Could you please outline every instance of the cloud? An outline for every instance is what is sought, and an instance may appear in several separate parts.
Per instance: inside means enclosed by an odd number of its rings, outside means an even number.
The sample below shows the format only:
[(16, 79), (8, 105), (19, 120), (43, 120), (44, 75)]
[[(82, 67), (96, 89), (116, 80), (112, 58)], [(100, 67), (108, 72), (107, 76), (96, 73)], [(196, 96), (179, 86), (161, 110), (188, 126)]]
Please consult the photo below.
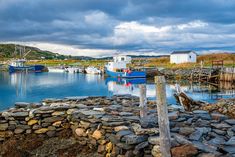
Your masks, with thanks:
[(13, 41), (35, 44), (40, 47), (48, 43), (46, 47), (51, 51), (50, 45), (57, 45), (56, 51), (69, 54), (78, 55), (89, 55), (93, 56), (106, 55), (110, 55), (115, 52), (126, 53), (134, 53), (138, 54), (143, 51), (150, 54), (154, 53), (159, 54), (168, 53), (173, 50), (184, 49), (192, 49), (198, 51), (213, 50), (230, 51), (234, 51), (235, 47), (234, 41), (235, 37), (235, 1), (231, 0), (208, 0), (206, 3), (202, 0), (177, 0), (150, 0), (146, 1), (138, 0), (129, 0), (125, 1), (115, 0), (110, 1), (102, 0), (97, 1), (95, 0), (59, 0), (49, 0), (45, 1), (37, 0), (32, 1), (22, 0), (0, 0), (0, 41), (5, 42)]

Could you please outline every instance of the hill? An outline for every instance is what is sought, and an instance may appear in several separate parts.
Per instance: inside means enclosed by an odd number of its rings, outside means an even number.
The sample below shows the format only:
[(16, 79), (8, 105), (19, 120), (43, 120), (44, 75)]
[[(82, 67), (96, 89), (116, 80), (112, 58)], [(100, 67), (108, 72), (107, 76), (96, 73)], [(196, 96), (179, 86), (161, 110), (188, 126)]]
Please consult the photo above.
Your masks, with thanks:
[[(31, 51), (24, 57), (27, 59), (35, 60), (44, 58), (47, 59), (53, 59), (57, 58), (58, 59), (62, 59), (66, 57), (63, 55), (59, 55), (59, 54), (48, 51), (44, 51), (34, 47), (25, 46), (25, 52), (28, 53), (26, 52)], [(22, 47), (24, 46), (12, 44), (0, 44), (0, 57), (1, 59), (16, 58), (20, 58), (20, 53), (19, 48), (15, 53), (15, 46), (24, 48)]]

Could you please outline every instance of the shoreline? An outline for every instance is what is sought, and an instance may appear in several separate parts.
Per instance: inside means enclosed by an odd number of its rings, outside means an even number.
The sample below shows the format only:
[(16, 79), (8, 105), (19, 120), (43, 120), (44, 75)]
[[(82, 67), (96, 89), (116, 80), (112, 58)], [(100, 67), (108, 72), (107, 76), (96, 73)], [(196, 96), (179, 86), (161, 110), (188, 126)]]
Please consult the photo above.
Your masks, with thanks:
[[(37, 154), (40, 156), (64, 154), (66, 152), (73, 156), (74, 154), (78, 155), (83, 152), (75, 151), (79, 146), (90, 152), (98, 156), (106, 155), (110, 152), (112, 156), (123, 155), (138, 156), (136, 155), (155, 156), (159, 155), (159, 136), (156, 106), (154, 101), (148, 101), (148, 107), (147, 116), (141, 117), (142, 113), (146, 111), (139, 107), (139, 98), (127, 95), (108, 97), (69, 97), (65, 99), (46, 99), (39, 103), (32, 104), (26, 103), (18, 103), (15, 107), (0, 113), (0, 151), (2, 156), (10, 156), (17, 152), (22, 152), (26, 153), (30, 156)], [(171, 151), (173, 156), (185, 155), (192, 156), (199, 156), (213, 154), (214, 156), (229, 155), (234, 155), (235, 123), (235, 117), (231, 117), (231, 114), (225, 115), (225, 112), (218, 113), (219, 110), (212, 107), (205, 108), (206, 104), (190, 112), (183, 111), (181, 107), (176, 105), (170, 105), (168, 107), (172, 140), (172, 146)], [(220, 103), (223, 106), (230, 103), (233, 108), (226, 110), (235, 113), (234, 105), (234, 98)], [(13, 151), (12, 145), (17, 145), (23, 144)], [(35, 142), (35, 145), (27, 145), (26, 142)], [(60, 145), (53, 145), (53, 143), (60, 143)], [(71, 144), (66, 144), (69, 140)], [(14, 141), (14, 144), (8, 144)], [(50, 149), (54, 150), (51, 153)]]

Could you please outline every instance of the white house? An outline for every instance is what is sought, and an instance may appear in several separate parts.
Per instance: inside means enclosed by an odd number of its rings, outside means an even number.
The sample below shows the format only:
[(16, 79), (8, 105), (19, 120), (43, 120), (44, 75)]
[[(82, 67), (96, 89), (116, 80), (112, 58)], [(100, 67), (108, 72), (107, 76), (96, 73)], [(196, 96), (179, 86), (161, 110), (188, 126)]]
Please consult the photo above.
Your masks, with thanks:
[(192, 63), (196, 63), (197, 58), (197, 54), (193, 51), (175, 51), (171, 53), (170, 58), (170, 63), (180, 64), (181, 63), (186, 63), (190, 62)]

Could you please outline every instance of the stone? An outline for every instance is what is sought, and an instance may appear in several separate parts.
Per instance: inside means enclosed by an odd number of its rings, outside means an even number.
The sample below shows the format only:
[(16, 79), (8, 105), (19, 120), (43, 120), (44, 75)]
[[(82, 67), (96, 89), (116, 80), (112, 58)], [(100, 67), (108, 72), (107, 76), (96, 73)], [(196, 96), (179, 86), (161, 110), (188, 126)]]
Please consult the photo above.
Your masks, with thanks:
[(86, 116), (92, 116), (98, 115), (102, 115), (106, 114), (103, 112), (91, 110), (82, 109), (78, 111), (80, 112), (78, 113), (84, 114)]
[(85, 129), (89, 128), (91, 124), (91, 123), (83, 121), (80, 121), (79, 126)]
[(97, 152), (100, 153), (106, 152), (105, 151), (105, 147), (106, 149), (105, 145), (99, 145), (98, 148)]
[(33, 119), (28, 121), (28, 125), (31, 126), (39, 122), (38, 121), (38, 120)]
[(216, 129), (211, 130), (217, 134), (221, 135), (225, 135), (226, 133), (227, 132), (222, 130)]
[(65, 115), (65, 111), (56, 111), (52, 113), (52, 116), (58, 116)]
[(223, 149), (223, 150), (228, 153), (235, 154), (235, 151), (234, 146), (225, 146), (221, 148)]
[(202, 153), (197, 156), (198, 157), (217, 157), (217, 155), (212, 153)]
[(62, 122), (61, 121), (57, 121), (53, 123), (52, 126), (59, 127), (60, 127)]
[(38, 134), (42, 134), (47, 132), (48, 130), (48, 128), (42, 128), (38, 130), (33, 131), (35, 132), (34, 133)]
[(96, 129), (92, 135), (92, 137), (96, 139), (97, 140), (101, 139), (102, 138), (102, 134), (101, 131), (97, 130)]
[(104, 112), (104, 108), (96, 108), (96, 107), (92, 109), (95, 111), (97, 111)]
[(153, 149), (151, 151), (152, 156), (155, 157), (163, 157), (160, 150), (160, 146), (158, 145), (154, 145)]
[(81, 137), (82, 136), (86, 136), (85, 129), (81, 128), (79, 128), (75, 129), (75, 131), (76, 135)]
[(168, 116), (169, 120), (176, 120), (177, 119), (179, 115), (179, 111), (175, 111), (168, 113)]
[(120, 112), (119, 115), (122, 116), (133, 116), (133, 113), (129, 112)]
[(126, 126), (116, 126), (115, 128), (114, 126), (114, 131), (118, 132), (122, 130), (126, 130), (130, 129)]
[(230, 127), (232, 126), (226, 123), (213, 123), (210, 125), (218, 129), (228, 128), (232, 128)]
[(133, 154), (138, 154), (139, 151), (143, 149), (149, 145), (148, 141), (140, 143), (139, 144), (135, 146), (134, 152), (136, 152)]
[(35, 125), (34, 124), (32, 128), (33, 130), (37, 130), (43, 127), (39, 126), (41, 125), (36, 124)]
[(66, 113), (69, 115), (71, 115), (79, 111), (78, 109), (68, 109)]
[(191, 144), (186, 144), (188, 145), (184, 145), (177, 147), (175, 147), (171, 149), (172, 157), (190, 157), (196, 155), (198, 152), (197, 148), (195, 147)]
[(225, 141), (225, 145), (234, 145), (235, 147), (235, 136), (231, 137), (226, 143)]
[(14, 131), (15, 134), (20, 134), (24, 132), (25, 130), (24, 129), (16, 128)]
[(147, 134), (151, 134), (149, 135), (154, 134), (158, 134), (159, 133), (159, 129), (157, 128), (146, 128), (146, 129), (141, 127), (140, 125), (136, 123), (132, 123), (132, 127), (136, 135)]
[(7, 130), (7, 129), (9, 125), (8, 123), (2, 123), (4, 124), (0, 124), (0, 131), (4, 131)]
[(208, 114), (210, 112), (203, 110), (194, 110), (193, 113), (196, 114)]
[(198, 141), (194, 141), (192, 142), (195, 147), (200, 150), (207, 153), (216, 153), (217, 147), (214, 147), (210, 145), (204, 144)]
[(173, 133), (175, 134), (172, 134), (174, 138), (178, 143), (186, 145), (184, 144), (191, 144), (192, 142), (188, 140), (183, 136), (179, 134)]
[(158, 136), (151, 136), (148, 138), (148, 142), (153, 145), (159, 145), (160, 143), (160, 137)]
[(50, 130), (46, 132), (47, 136), (52, 137), (54, 137), (56, 135), (56, 131), (52, 130)]
[(229, 119), (225, 120), (225, 122), (231, 125), (235, 125), (235, 119)]
[(61, 121), (65, 118), (61, 117), (47, 117), (49, 118), (45, 118), (41, 121), (47, 123), (52, 123), (57, 121)]
[(17, 125), (16, 128), (24, 129), (25, 130), (30, 129), (30, 126), (26, 125)]
[(196, 140), (196, 141), (200, 139), (203, 134), (203, 129), (201, 128), (197, 128), (197, 130), (190, 135), (189, 138), (191, 140)]
[(179, 134), (185, 135), (189, 135), (193, 133), (195, 130), (195, 128), (191, 127), (181, 127), (179, 130)]
[(218, 113), (211, 113), (211, 116), (213, 120), (219, 120), (219, 121), (228, 119), (229, 118), (225, 115)]
[(30, 103), (24, 102), (16, 102), (15, 105), (15, 107), (20, 108), (26, 108), (30, 106)]
[(121, 140), (121, 138), (127, 135), (133, 134), (133, 132), (129, 130), (122, 130), (118, 132), (117, 131), (116, 135), (115, 135), (118, 140)]
[(12, 115), (10, 116), (15, 117), (26, 117), (30, 114), (27, 112), (14, 112), (10, 114)]
[(27, 129), (26, 132), (26, 134), (31, 134), (32, 132), (32, 130), (31, 129)]
[(144, 142), (148, 140), (148, 136), (144, 135), (138, 135), (140, 136), (137, 135), (132, 134), (124, 136), (126, 143), (127, 144), (140, 144), (138, 143)]
[(13, 136), (13, 132), (11, 131), (0, 131), (0, 138), (8, 138), (12, 136)]

